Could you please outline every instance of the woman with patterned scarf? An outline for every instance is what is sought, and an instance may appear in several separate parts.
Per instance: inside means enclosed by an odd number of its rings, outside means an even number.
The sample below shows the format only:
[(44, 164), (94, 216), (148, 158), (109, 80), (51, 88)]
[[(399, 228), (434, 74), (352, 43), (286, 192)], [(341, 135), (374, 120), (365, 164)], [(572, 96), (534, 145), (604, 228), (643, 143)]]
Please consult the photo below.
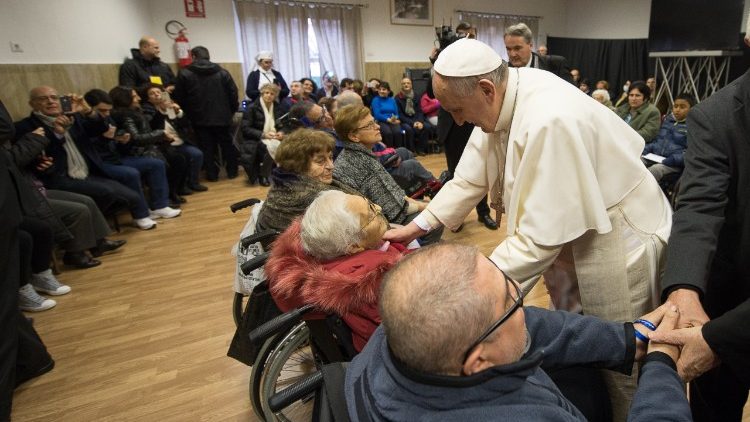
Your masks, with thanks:
[(319, 193), (326, 190), (339, 190), (349, 194), (362, 195), (351, 188), (334, 180), (332, 154), (334, 147), (334, 138), (325, 132), (309, 129), (298, 129), (287, 136), (278, 148), (276, 155), (277, 168), (273, 169), (271, 176), (272, 185), (258, 217), (256, 230), (274, 229), (280, 232), (285, 230), (295, 218), (301, 216)]

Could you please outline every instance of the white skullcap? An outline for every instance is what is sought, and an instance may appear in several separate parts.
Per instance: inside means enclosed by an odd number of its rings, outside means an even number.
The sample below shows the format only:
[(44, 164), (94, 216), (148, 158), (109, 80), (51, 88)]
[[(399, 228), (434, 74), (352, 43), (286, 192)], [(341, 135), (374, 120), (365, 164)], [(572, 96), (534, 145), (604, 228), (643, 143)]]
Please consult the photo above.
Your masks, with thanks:
[(441, 75), (445, 76), (458, 77), (476, 76), (488, 73), (498, 68), (503, 62), (502, 58), (488, 45), (478, 40), (466, 38), (463, 38), (456, 41), (442, 51), (438, 57), (434, 64), (434, 70)]
[(260, 61), (261, 60), (273, 60), (273, 54), (271, 51), (263, 50), (265, 51), (260, 51), (256, 56), (256, 62)]

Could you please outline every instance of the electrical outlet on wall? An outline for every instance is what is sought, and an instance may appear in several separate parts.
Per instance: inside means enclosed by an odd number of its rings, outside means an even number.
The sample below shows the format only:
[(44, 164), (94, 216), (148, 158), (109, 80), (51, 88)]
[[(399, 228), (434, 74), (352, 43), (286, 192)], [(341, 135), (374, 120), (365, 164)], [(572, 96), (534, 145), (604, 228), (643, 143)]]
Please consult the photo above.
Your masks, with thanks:
[(18, 53), (22, 53), (23, 51), (23, 49), (20, 44), (12, 41), (10, 41), (10, 46), (11, 52)]

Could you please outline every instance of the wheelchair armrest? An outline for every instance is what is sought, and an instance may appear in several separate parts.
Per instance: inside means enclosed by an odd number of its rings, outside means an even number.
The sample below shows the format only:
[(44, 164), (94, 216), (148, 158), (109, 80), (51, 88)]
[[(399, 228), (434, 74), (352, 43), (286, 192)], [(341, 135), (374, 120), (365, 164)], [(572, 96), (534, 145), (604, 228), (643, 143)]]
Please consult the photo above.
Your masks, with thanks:
[(252, 206), (260, 202), (261, 202), (261, 200), (256, 198), (250, 198), (230, 205), (230, 210), (234, 213), (235, 213), (240, 210), (247, 207)]
[(257, 345), (261, 345), (265, 340), (278, 333), (288, 331), (297, 323), (302, 320), (302, 316), (308, 312), (314, 309), (313, 305), (309, 304), (285, 313), (259, 326), (250, 332), (248, 336), (251, 343)]
[(320, 388), (323, 384), (324, 379), (322, 371), (317, 371), (294, 384), (278, 393), (271, 396), (268, 402), (270, 410), (275, 413), (279, 412), (293, 403), (306, 397)]
[(263, 266), (267, 260), (269, 255), (269, 251), (259, 255), (241, 264), (240, 269), (244, 275), (249, 275), (253, 271)]
[(268, 242), (268, 241), (273, 239), (279, 235), (278, 231), (271, 229), (266, 229), (268, 230), (263, 230), (243, 238), (240, 241), (242, 247), (246, 248), (250, 245), (257, 242), (261, 242), (265, 246)]

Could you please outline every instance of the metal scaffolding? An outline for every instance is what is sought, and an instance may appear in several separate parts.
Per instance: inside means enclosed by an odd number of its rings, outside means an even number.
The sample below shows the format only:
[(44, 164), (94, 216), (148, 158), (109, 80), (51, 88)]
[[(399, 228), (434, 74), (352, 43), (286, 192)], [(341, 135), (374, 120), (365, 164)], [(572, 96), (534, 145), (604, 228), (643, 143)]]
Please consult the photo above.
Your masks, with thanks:
[(706, 98), (728, 83), (731, 57), (743, 55), (738, 51), (718, 51), (652, 52), (648, 56), (656, 59), (656, 79), (662, 81), (658, 87), (655, 99), (655, 103), (659, 102), (665, 95), (671, 108), (675, 96), (681, 93), (691, 93), (698, 102)]

